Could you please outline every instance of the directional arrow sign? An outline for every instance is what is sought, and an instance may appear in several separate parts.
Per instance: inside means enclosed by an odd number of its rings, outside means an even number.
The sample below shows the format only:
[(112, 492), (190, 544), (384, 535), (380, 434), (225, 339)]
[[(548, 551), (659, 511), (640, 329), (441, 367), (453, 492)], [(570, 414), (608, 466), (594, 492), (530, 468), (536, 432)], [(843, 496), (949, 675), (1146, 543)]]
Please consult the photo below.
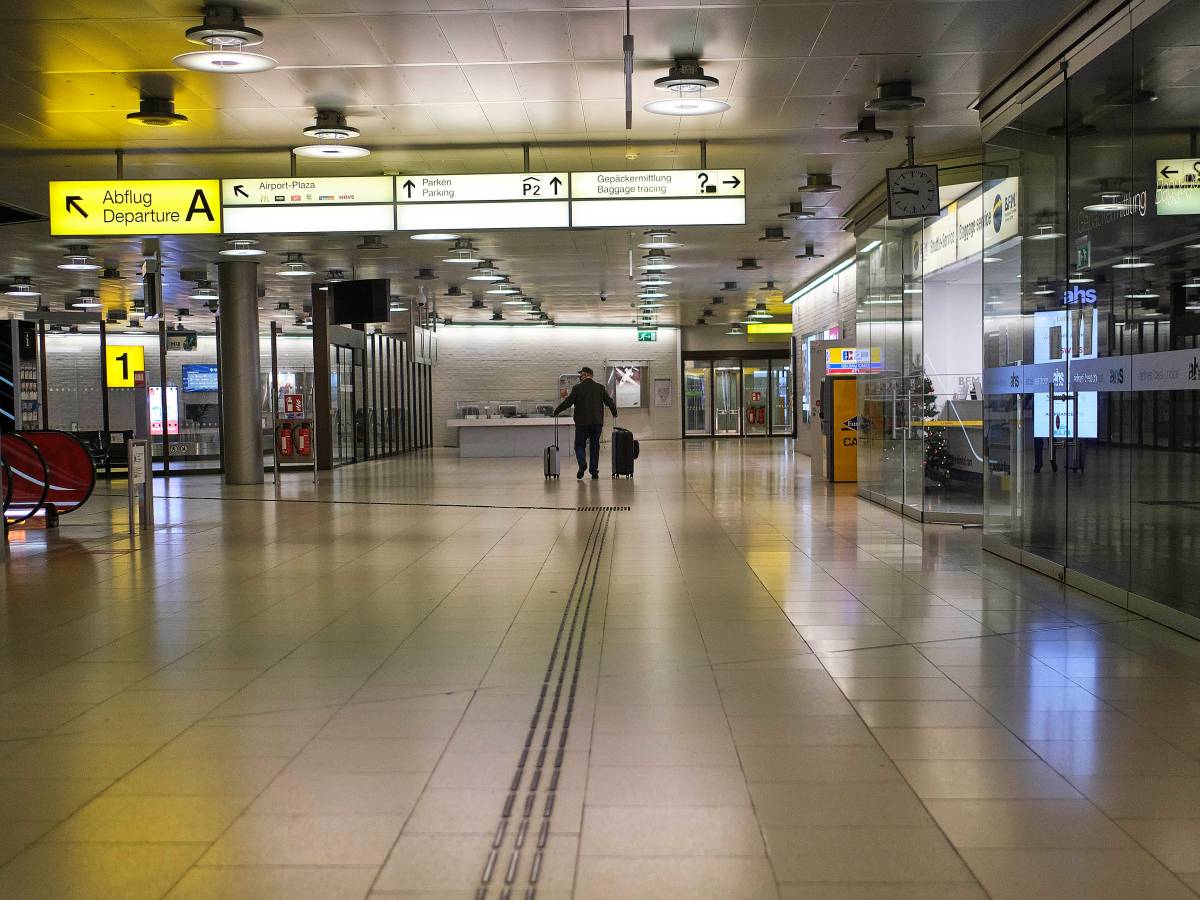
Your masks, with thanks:
[(389, 231), (394, 229), (393, 210), (395, 179), (390, 176), (360, 177), (262, 178), (225, 179), (222, 183), (222, 203), (225, 209), (225, 231), (232, 234), (259, 233), (302, 233), (352, 231)]
[(1177, 158), (1156, 160), (1156, 210), (1158, 215), (1192, 215), (1200, 213), (1200, 158)]
[(55, 181), (49, 183), (50, 234), (68, 236), (203, 234), (221, 233), (222, 226), (219, 184), (217, 180), (113, 180), (105, 181)]
[(443, 230), (569, 227), (570, 221), (566, 172), (456, 175), (416, 175), (398, 178), (397, 230)]
[(745, 224), (745, 170), (673, 170), (571, 173), (572, 225), (582, 227), (611, 227), (719, 224)]

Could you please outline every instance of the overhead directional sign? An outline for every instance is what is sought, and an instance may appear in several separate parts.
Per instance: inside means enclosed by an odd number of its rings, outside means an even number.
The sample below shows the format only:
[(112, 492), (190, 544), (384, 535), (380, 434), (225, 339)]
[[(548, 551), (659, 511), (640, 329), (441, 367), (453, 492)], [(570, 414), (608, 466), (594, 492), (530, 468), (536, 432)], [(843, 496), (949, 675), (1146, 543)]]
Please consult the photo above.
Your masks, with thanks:
[(369, 176), (362, 177), (262, 178), (223, 179), (221, 197), (225, 212), (225, 232), (232, 234), (259, 233), (296, 233), (354, 231), (389, 231), (394, 229), (394, 176)]
[(400, 176), (396, 178), (396, 230), (442, 230), (570, 227), (568, 172), (465, 175), (426, 175)]
[(213, 234), (222, 232), (220, 191), (218, 180), (113, 180), (100, 181), (55, 181), (49, 183), (50, 234), (61, 236)]
[(572, 224), (581, 227), (609, 227), (653, 225), (745, 224), (745, 171), (741, 169), (590, 172), (571, 174)]
[(1179, 215), (1200, 213), (1200, 159), (1194, 158), (1178, 158), (1156, 160), (1155, 180), (1156, 184), (1156, 207), (1158, 215)]

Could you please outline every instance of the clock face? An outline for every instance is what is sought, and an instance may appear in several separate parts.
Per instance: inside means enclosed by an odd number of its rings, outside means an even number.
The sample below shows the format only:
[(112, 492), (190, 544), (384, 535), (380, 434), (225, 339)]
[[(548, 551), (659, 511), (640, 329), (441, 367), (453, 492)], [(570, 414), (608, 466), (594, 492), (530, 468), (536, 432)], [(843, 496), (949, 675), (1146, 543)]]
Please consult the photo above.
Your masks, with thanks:
[(887, 169), (888, 218), (895, 219), (936, 216), (940, 213), (938, 170), (936, 166), (904, 166)]

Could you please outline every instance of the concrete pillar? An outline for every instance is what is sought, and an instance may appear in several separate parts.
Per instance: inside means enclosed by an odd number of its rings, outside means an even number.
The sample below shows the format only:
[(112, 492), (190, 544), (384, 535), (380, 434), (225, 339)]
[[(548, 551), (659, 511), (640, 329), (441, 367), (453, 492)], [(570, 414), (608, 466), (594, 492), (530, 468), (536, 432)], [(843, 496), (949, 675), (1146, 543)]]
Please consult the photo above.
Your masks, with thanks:
[(218, 263), (220, 306), (220, 356), (219, 363), (224, 459), (224, 479), (227, 484), (264, 484), (264, 468), (261, 417), (261, 386), (257, 300), (257, 263), (250, 260), (224, 260)]

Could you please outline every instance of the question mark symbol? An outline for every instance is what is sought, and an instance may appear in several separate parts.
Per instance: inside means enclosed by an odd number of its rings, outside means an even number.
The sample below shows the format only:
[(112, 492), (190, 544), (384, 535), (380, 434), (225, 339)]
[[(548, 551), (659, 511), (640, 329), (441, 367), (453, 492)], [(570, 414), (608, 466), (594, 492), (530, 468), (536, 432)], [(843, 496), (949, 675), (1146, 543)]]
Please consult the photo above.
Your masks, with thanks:
[(706, 192), (709, 179), (709, 175), (705, 172), (700, 172), (698, 176), (700, 183), (700, 192), (702, 193)]

